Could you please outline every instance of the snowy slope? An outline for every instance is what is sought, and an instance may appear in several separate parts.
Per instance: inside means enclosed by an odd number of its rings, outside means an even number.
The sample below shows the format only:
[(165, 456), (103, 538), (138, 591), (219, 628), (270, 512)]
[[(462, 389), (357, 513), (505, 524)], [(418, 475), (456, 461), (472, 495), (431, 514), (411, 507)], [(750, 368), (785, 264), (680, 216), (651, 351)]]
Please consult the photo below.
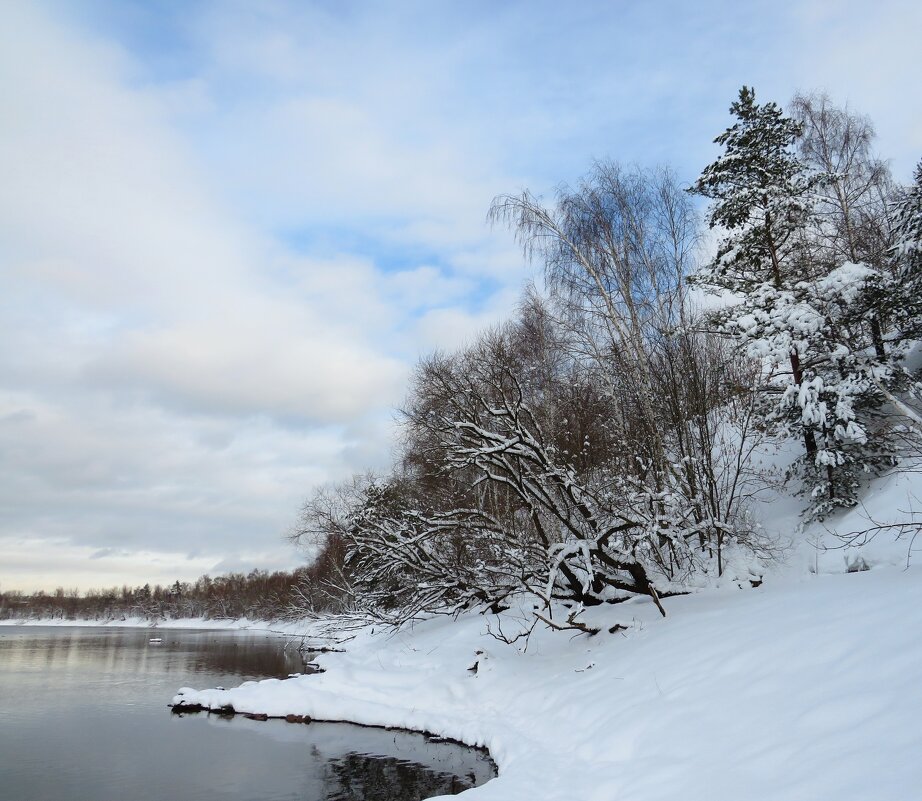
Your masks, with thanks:
[[(596, 622), (629, 624), (628, 632), (587, 637), (536, 630), (525, 653), (486, 635), (486, 628), (515, 631), (515, 619), (468, 615), (456, 621), (438, 618), (399, 632), (364, 632), (348, 644), (348, 653), (320, 656), (325, 674), (247, 684), (231, 690), (183, 691), (175, 700), (273, 715), (293, 714), (427, 730), (488, 747), (499, 765), (500, 777), (464, 795), (472, 799), (671, 801), (795, 801), (910, 801), (922, 796), (922, 571), (884, 568), (867, 572), (774, 581), (754, 590), (717, 590), (668, 601), (669, 617), (661, 620), (645, 601), (593, 610)], [(476, 674), (467, 669), (479, 659)]]
[[(922, 537), (912, 540), (912, 526), (902, 529), (885, 529), (870, 537), (860, 534), (875, 527), (901, 523), (913, 523), (917, 527), (922, 526), (922, 466), (913, 470), (898, 470), (874, 480), (860, 505), (852, 509), (840, 511), (822, 524), (814, 523), (806, 528), (802, 541), (819, 543), (819, 550), (801, 548), (800, 557), (820, 572), (840, 572), (861, 562), (870, 567), (888, 565), (903, 567), (913, 563), (911, 548), (917, 565), (922, 554)], [(851, 533), (860, 533), (847, 548), (843, 546), (845, 537)]]

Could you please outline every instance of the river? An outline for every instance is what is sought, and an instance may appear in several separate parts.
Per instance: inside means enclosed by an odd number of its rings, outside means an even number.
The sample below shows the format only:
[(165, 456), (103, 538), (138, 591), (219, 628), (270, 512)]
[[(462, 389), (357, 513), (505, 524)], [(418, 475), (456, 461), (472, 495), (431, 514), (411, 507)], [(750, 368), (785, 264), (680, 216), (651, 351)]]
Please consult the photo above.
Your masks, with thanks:
[(166, 705), (179, 687), (234, 686), (246, 680), (285, 676), (305, 669), (299, 653), (274, 634), (232, 631), (23, 626), (0, 628), (0, 800), (7, 801), (335, 801), (411, 801), (460, 791), (493, 777), (493, 765), (483, 752), (450, 743), (435, 743), (417, 734), (330, 723), (297, 724), (201, 714), (173, 715)]

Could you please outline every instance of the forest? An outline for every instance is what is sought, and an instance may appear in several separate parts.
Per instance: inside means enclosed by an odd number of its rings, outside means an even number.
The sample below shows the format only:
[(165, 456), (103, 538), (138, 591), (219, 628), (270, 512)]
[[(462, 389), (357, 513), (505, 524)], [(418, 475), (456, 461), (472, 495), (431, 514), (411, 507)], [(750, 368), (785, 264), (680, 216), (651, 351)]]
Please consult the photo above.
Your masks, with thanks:
[(166, 587), (160, 585), (126, 586), (82, 591), (60, 587), (50, 593), (43, 592), (27, 593), (15, 590), (0, 592), (0, 620), (71, 620), (110, 621), (130, 618), (150, 620), (201, 618), (220, 619), (280, 620), (297, 613), (300, 585), (310, 581), (311, 567), (305, 567), (290, 572), (254, 570), (247, 574), (233, 573), (212, 577), (204, 575), (193, 582), (177, 581)]

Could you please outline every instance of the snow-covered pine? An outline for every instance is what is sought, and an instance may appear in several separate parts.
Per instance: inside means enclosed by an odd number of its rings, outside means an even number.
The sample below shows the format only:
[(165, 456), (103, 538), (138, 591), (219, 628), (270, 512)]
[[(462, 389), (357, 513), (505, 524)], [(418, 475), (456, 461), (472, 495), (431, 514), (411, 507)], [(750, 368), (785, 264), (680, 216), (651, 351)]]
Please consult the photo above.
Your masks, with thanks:
[(870, 329), (863, 324), (868, 306), (865, 300), (871, 287), (880, 286), (885, 277), (865, 264), (845, 263), (816, 280), (799, 282), (793, 288), (792, 294), (801, 308), (792, 314), (789, 346), (797, 350), (805, 367), (805, 377), (799, 388), (789, 383), (783, 395), (776, 419), (784, 426), (794, 420), (794, 429), (808, 427), (814, 431), (818, 447), (812, 473), (813, 514), (822, 517), (837, 506), (852, 506), (857, 502), (859, 490), (869, 474), (893, 463), (895, 450), (891, 434), (880, 408), (884, 400), (880, 387), (893, 385), (901, 371), (895, 361), (896, 351), (881, 359), (871, 342)]
[(785, 116), (775, 103), (756, 104), (754, 90), (744, 86), (729, 109), (738, 121), (713, 141), (724, 147), (724, 153), (705, 169), (690, 191), (714, 200), (708, 214), (709, 227), (723, 229), (728, 233), (720, 243), (716, 257), (697, 274), (699, 283), (734, 293), (745, 293), (761, 283), (771, 283), (780, 289), (795, 277), (803, 277), (803, 239), (796, 235), (806, 226), (812, 212), (812, 191), (822, 176), (809, 175), (792, 147), (803, 130), (797, 122)]
[(734, 337), (746, 354), (765, 361), (771, 377), (763, 388), (765, 421), (770, 427), (800, 438), (804, 442), (803, 478), (816, 514), (823, 515), (833, 507), (855, 505), (861, 473), (874, 470), (889, 458), (890, 446), (873, 416), (883, 400), (875, 381), (889, 381), (889, 366), (877, 356), (861, 332), (871, 289), (881, 280), (880, 272), (864, 264), (838, 264), (817, 256), (815, 231), (823, 224), (816, 215), (819, 189), (830, 176), (807, 168), (794, 148), (804, 128), (773, 103), (756, 104), (754, 90), (744, 86), (729, 110), (738, 120), (714, 141), (724, 147), (724, 153), (704, 170), (691, 190), (711, 199), (708, 224), (725, 232), (715, 257), (693, 279), (708, 290), (729, 295), (735, 300), (713, 315), (721, 331)]

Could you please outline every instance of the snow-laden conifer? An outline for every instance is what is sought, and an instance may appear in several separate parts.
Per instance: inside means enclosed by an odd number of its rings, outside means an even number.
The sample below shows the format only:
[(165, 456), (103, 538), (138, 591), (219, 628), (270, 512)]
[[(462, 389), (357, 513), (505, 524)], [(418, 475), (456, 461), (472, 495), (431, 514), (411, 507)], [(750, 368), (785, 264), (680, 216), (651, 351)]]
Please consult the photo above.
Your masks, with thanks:
[(868, 265), (820, 257), (815, 234), (822, 226), (815, 207), (831, 175), (806, 167), (795, 146), (804, 128), (773, 103), (757, 104), (753, 90), (744, 86), (730, 109), (737, 121), (714, 141), (725, 150), (702, 174), (691, 190), (713, 200), (708, 217), (709, 226), (724, 232), (714, 259), (696, 274), (698, 284), (729, 297), (730, 303), (714, 316), (722, 332), (733, 336), (744, 351), (766, 364), (772, 378), (764, 388), (766, 424), (804, 441), (806, 486), (820, 515), (837, 505), (854, 505), (861, 474), (874, 469), (887, 459), (889, 447), (873, 417), (882, 400), (876, 381), (889, 379), (889, 372), (859, 332), (868, 310), (870, 293), (882, 280), (881, 272)]

